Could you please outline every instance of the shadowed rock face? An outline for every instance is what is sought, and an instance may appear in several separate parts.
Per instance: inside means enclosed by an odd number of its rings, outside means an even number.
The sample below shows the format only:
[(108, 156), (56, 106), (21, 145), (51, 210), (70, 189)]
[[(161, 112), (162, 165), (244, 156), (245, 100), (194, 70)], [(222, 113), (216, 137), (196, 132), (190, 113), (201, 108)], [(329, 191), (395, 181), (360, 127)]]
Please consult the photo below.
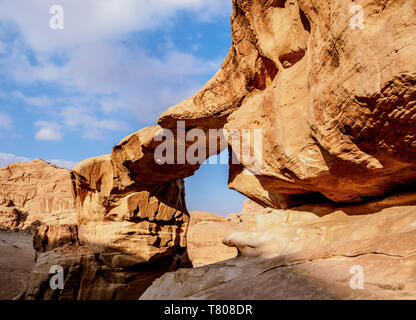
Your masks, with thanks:
[[(99, 252), (93, 247), (81, 243), (78, 237), (78, 226), (70, 225), (56, 225), (52, 226), (42, 226), (37, 229), (34, 240), (34, 245), (37, 252), (36, 264), (31, 273), (27, 288), (23, 299), (32, 300), (107, 300), (120, 299), (136, 300), (153, 281), (168, 271), (173, 271), (180, 267), (184, 267), (189, 263), (185, 254), (178, 251), (144, 263), (144, 259), (129, 253), (108, 248)], [(63, 290), (54, 290), (50, 288), (51, 268), (57, 266), (62, 267), (63, 275)], [(143, 244), (138, 246), (137, 253), (143, 252), (146, 248)]]

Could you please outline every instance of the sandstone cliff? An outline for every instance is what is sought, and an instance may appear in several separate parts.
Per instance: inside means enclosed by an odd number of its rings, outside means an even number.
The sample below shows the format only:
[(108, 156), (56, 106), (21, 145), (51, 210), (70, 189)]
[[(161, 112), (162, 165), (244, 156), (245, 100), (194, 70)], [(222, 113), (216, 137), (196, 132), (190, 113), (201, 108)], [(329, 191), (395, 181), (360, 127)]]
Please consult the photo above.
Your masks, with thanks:
[(166, 111), (159, 119), (159, 125), (168, 128), (176, 126), (176, 120), (184, 120), (188, 129), (197, 127), (203, 129), (223, 127), (229, 130), (262, 129), (262, 168), (257, 175), (244, 175), (244, 169), (250, 169), (250, 163), (234, 164), (230, 170), (230, 187), (273, 208), (287, 208), (320, 195), (337, 202), (355, 202), (382, 195), (397, 188), (412, 185), (416, 180), (415, 155), (415, 83), (416, 61), (412, 58), (415, 51), (415, 1), (401, 0), (388, 4), (384, 1), (360, 1), (365, 15), (363, 30), (350, 27), (350, 2), (313, 0), (309, 1), (297, 1), (233, 0), (234, 10), (231, 20), (233, 35), (232, 47), (221, 69), (195, 96)]
[[(143, 290), (166, 271), (176, 268), (169, 256), (175, 256), (174, 247), (178, 235), (184, 240), (184, 231), (180, 231), (176, 225), (169, 226), (169, 214), (174, 211), (163, 203), (176, 206), (177, 195), (182, 196), (180, 183), (169, 184), (152, 195), (140, 187), (134, 192), (129, 189), (127, 199), (116, 202), (119, 206), (111, 206), (111, 214), (109, 219), (99, 219), (97, 211), (90, 212), (97, 207), (88, 202), (95, 197), (91, 189), (85, 190), (86, 194), (81, 201), (77, 196), (81, 219), (76, 218), (74, 206), (73, 188), (70, 171), (56, 167), (41, 160), (36, 160), (30, 163), (16, 163), (2, 169), (3, 177), (1, 181), (3, 205), (0, 209), (0, 221), (3, 228), (10, 230), (29, 230), (34, 232), (33, 246), (30, 240), (23, 243), (20, 239), (28, 240), (30, 236), (16, 233), (3, 233), (5, 240), (1, 253), (10, 255), (10, 249), (17, 248), (16, 257), (8, 258), (1, 261), (0, 270), (6, 282), (0, 284), (0, 296), (7, 298), (14, 298), (26, 288), (26, 279), (31, 276), (24, 298), (31, 299), (109, 299), (137, 298)], [(230, 221), (218, 215), (193, 211), (188, 233), (188, 251), (194, 266), (204, 265), (232, 258), (237, 255), (237, 249), (228, 247), (222, 243), (222, 239), (234, 232), (245, 230), (245, 224), (238, 221)], [(73, 171), (74, 183), (84, 183), (88, 180), (88, 186), (96, 185), (96, 180), (109, 181), (102, 177), (112, 172), (100, 171), (101, 160), (112, 158), (106, 156), (96, 159), (89, 159), (79, 164)], [(63, 293), (48, 289), (47, 281), (53, 276), (49, 272), (51, 267), (57, 264), (64, 266), (66, 289)], [(34, 249), (37, 253), (35, 269), (31, 270), (33, 255)], [(100, 280), (96, 275), (101, 272), (108, 275)], [(102, 199), (102, 206), (108, 205), (109, 201)], [(76, 187), (80, 194), (83, 187)], [(238, 217), (246, 217), (244, 212)], [(126, 294), (129, 289), (133, 295)], [(100, 184), (100, 188), (108, 187)], [(123, 197), (119, 193), (115, 197)], [(163, 247), (163, 243), (171, 245)], [(110, 277), (118, 280), (109, 280)], [(47, 209), (45, 203), (50, 205)]]
[(25, 163), (16, 163), (0, 169), (0, 226), (5, 228), (14, 229), (32, 229), (32, 225), (36, 226), (42, 224), (72, 224), (76, 222), (72, 191), (72, 187), (69, 170), (57, 167), (40, 159)]
[[(75, 167), (73, 173), (75, 192), (79, 192), (76, 197), (80, 215), (78, 220), (74, 208), (74, 192), (70, 172), (38, 159), (29, 163), (15, 163), (3, 169), (2, 192), (3, 205), (0, 209), (1, 227), (11, 230), (31, 230), (34, 234), (33, 244), (26, 243), (21, 245), (26, 257), (16, 257), (17, 261), (24, 260), (21, 267), (2, 261), (0, 268), (6, 279), (19, 278), (19, 286), (11, 291), (6, 282), (1, 285), (0, 294), (11, 299), (26, 287), (26, 278), (30, 276), (28, 287), (25, 294), (25, 299), (84, 299), (137, 298), (143, 290), (166, 271), (176, 268), (169, 255), (177, 256), (174, 247), (179, 235), (184, 242), (185, 231), (180, 231), (176, 225), (169, 225), (169, 217), (173, 214), (178, 198), (183, 196), (181, 183), (168, 184), (151, 195), (146, 187), (138, 186), (136, 193), (129, 187), (125, 200), (119, 192), (114, 197), (122, 201), (112, 201), (108, 220), (99, 217), (100, 210), (105, 211), (110, 202), (104, 196), (94, 205), (91, 201), (105, 188), (110, 189), (104, 184), (114, 179), (105, 179), (106, 175), (112, 174), (111, 166), (105, 166), (105, 160), (111, 161), (111, 155), (87, 160)], [(250, 205), (235, 219), (227, 219), (214, 214), (193, 211), (188, 233), (188, 252), (195, 267), (233, 258), (237, 255), (237, 249), (228, 247), (222, 243), (222, 239), (234, 232), (245, 230), (247, 210)], [(67, 288), (63, 293), (48, 289), (47, 283), (52, 275), (49, 272), (51, 267), (57, 264), (65, 268)], [(3, 237), (8, 237), (10, 243), (25, 236), (6, 232)], [(32, 271), (27, 270), (32, 263), (30, 258), (34, 248), (36, 252), (36, 265)], [(108, 275), (100, 280), (95, 277), (101, 272)], [(133, 295), (126, 294), (129, 289)], [(110, 276), (118, 280), (109, 280)], [(92, 288), (85, 288), (87, 283)], [(21, 268), (27, 271), (24, 275)], [(83, 187), (88, 183), (88, 188)]]

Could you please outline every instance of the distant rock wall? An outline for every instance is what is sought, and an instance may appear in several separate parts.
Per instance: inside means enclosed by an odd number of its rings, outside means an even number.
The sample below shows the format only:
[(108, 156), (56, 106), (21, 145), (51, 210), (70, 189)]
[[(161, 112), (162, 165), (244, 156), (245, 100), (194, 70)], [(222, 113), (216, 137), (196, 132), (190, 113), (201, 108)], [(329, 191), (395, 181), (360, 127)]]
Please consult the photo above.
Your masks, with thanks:
[(187, 241), (188, 253), (194, 267), (197, 267), (214, 263), (237, 257), (238, 252), (236, 248), (230, 247), (223, 244), (222, 240), (227, 237), (236, 232), (241, 232), (246, 230), (246, 224), (241, 221), (234, 221), (218, 215), (199, 211), (190, 212), (191, 218), (190, 226), (188, 230)]
[(9, 229), (28, 229), (33, 231), (36, 226), (42, 224), (72, 224), (76, 223), (76, 217), (75, 213), (70, 172), (68, 169), (56, 167), (56, 166), (39, 159), (25, 163), (15, 163), (0, 169), (0, 226)]

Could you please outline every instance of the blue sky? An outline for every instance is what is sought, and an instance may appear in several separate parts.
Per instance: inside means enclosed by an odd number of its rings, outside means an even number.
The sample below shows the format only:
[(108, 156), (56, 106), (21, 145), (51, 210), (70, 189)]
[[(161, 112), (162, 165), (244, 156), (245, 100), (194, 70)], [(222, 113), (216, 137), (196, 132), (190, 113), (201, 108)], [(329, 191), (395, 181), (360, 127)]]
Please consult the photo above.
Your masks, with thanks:
[[(17, 161), (25, 161), (41, 158), (69, 168), (83, 159), (111, 152), (111, 148), (125, 136), (144, 127), (155, 124), (158, 117), (165, 109), (194, 94), (219, 68), (231, 44), (231, 33), (229, 23), (231, 12), (231, 0), (39, 0), (0, 0), (0, 166)], [(240, 211), (244, 197), (227, 188), (228, 167), (224, 165), (204, 165), (195, 175), (186, 180), (188, 209), (201, 210), (224, 214)], [(50, 15), (49, 10), (52, 5), (61, 5), (64, 10), (64, 30), (52, 30), (49, 26)]]

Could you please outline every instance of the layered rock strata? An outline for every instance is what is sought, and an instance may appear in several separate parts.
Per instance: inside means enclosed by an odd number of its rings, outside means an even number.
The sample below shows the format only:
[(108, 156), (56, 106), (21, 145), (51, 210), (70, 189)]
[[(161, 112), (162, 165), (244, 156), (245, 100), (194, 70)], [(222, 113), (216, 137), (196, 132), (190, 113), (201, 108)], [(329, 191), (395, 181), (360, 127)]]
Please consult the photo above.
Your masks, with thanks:
[[(184, 202), (182, 179), (193, 174), (202, 163), (181, 163), (193, 143), (179, 138), (194, 129), (207, 133), (214, 129), (225, 129), (226, 145), (216, 140), (214, 145), (207, 145), (207, 138), (195, 141), (202, 146), (200, 160), (220, 152), (228, 145), (230, 158), (238, 157), (240, 162), (230, 164), (229, 186), (258, 203), (277, 210), (292, 209), (257, 218), (256, 231), (228, 236), (225, 243), (238, 249), (243, 257), (210, 266), (170, 273), (155, 282), (141, 298), (414, 298), (414, 238), (414, 203), (405, 195), (397, 202), (388, 195), (414, 191), (416, 179), (416, 62), (415, 58), (416, 0), (362, 0), (359, 4), (342, 1), (302, 0), (233, 0), (232, 31), (232, 47), (220, 70), (198, 93), (163, 113), (154, 127), (146, 128), (123, 139), (109, 155), (84, 161), (75, 168), (72, 175), (78, 221), (77, 236), (79, 244), (67, 243), (62, 247), (40, 246), (53, 249), (40, 254), (38, 271), (63, 257), (67, 268), (76, 265), (74, 276), (79, 289), (61, 297), (138, 297), (129, 289), (148, 286), (131, 286), (123, 277), (128, 271), (168, 259), (165, 270), (182, 265), (174, 261), (185, 260), (186, 232), (189, 219)], [(247, 148), (261, 164), (260, 170), (242, 155), (244, 148), (235, 148), (234, 138), (245, 131), (261, 130), (261, 150), (251, 138)], [(175, 146), (174, 164), (159, 163), (154, 154), (163, 140), (153, 138), (169, 129), (175, 134), (166, 136)], [(355, 290), (349, 285), (350, 269), (361, 265), (365, 275), (365, 289)], [(97, 274), (105, 274), (103, 282), (110, 288), (128, 288), (124, 291), (99, 289), (95, 294), (87, 288)], [(28, 292), (31, 297), (53, 296), (50, 291), (34, 290)], [(44, 288), (44, 279), (32, 288)], [(109, 276), (103, 270), (121, 271)], [(357, 206), (358, 201), (366, 203), (363, 207)]]
[[(77, 225), (62, 225), (54, 227), (38, 228), (34, 241), (37, 252), (37, 262), (29, 282), (29, 287), (25, 294), (25, 299), (74, 299), (78, 300), (93, 299), (137, 299), (148, 286), (165, 272), (191, 266), (186, 249), (186, 237), (189, 221), (189, 217), (184, 200), (184, 184), (182, 179), (151, 180), (152, 172), (146, 172), (146, 153), (139, 137), (143, 131), (125, 139), (113, 148), (112, 154), (86, 160), (75, 166), (71, 172), (74, 200), (77, 217)], [(64, 290), (54, 290), (49, 285), (51, 268), (56, 265), (62, 267), (64, 272)]]
[(43, 224), (72, 224), (76, 223), (76, 218), (72, 193), (72, 186), (70, 172), (68, 169), (58, 167), (42, 160), (38, 159), (31, 162), (15, 163), (0, 169), (0, 226), (7, 229), (26, 230), (34, 231), (37, 226)]

